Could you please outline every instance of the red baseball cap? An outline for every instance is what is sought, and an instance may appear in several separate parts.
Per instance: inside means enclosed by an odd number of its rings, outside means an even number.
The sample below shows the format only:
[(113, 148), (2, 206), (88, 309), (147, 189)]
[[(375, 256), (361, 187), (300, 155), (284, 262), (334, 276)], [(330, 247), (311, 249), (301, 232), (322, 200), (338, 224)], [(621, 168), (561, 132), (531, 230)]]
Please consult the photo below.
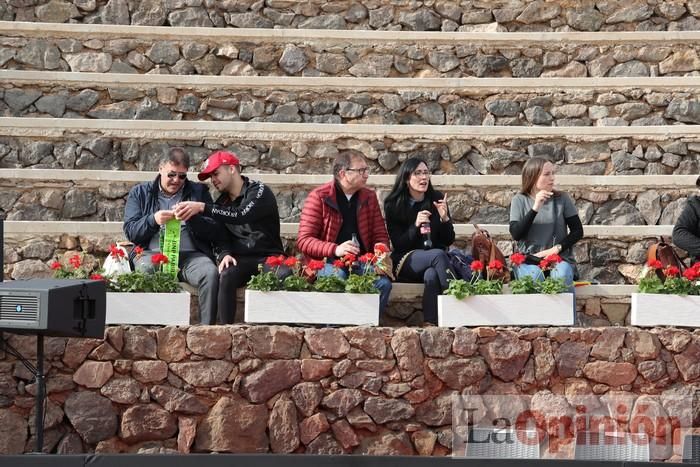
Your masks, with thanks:
[(210, 155), (204, 163), (198, 177), (199, 181), (203, 181), (210, 177), (212, 173), (222, 165), (239, 165), (240, 161), (235, 154), (225, 151), (217, 151)]

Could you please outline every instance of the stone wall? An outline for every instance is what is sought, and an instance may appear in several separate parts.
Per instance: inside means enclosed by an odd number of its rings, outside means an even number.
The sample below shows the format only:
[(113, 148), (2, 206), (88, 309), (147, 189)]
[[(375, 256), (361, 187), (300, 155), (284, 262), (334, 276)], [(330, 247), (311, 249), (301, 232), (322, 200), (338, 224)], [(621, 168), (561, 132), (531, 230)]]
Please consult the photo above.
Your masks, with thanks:
[(79, 40), (71, 38), (56, 38), (55, 34), (39, 39), (7, 36), (0, 38), (0, 66), (9, 69), (87, 72), (188, 74), (251, 76), (259, 75), (391, 77), (573, 77), (676, 76), (693, 75), (700, 70), (699, 44), (693, 41), (653, 43), (609, 44), (598, 45), (571, 43), (564, 41), (509, 43), (505, 46), (476, 41), (468, 44), (404, 44), (382, 40), (375, 44), (354, 44), (349, 40), (344, 42), (301, 39), (289, 39), (285, 42), (244, 39), (228, 39), (225, 44), (206, 38), (161, 41), (135, 38), (125, 34), (123, 38)]
[(137, 2), (122, 0), (32, 0), (28, 1), (4, 0), (0, 3), (0, 19), (20, 21), (71, 22), (114, 24), (192, 26), (211, 27), (331, 29), (431, 30), (440, 31), (564, 31), (699, 30), (700, 9), (694, 1), (667, 2), (658, 0), (610, 1), (511, 1), (472, 2), (468, 1), (393, 1), (389, 3), (376, 0), (344, 1), (234, 0), (230, 1), (198, 0), (144, 0)]
[[(698, 387), (697, 359), (700, 346), (699, 333), (676, 329), (591, 328), (587, 329), (545, 328), (510, 329), (374, 328), (309, 329), (284, 327), (202, 326), (185, 328), (109, 327), (105, 340), (50, 338), (47, 343), (48, 396), (45, 451), (64, 453), (167, 452), (272, 452), (276, 453), (450, 455), (452, 443), (451, 395), (533, 395), (535, 400), (572, 415), (577, 398), (587, 395), (629, 398), (630, 403), (656, 401), (657, 415), (666, 416), (666, 397), (692, 397)], [(0, 453), (25, 453), (33, 448), (35, 432), (33, 410), (36, 387), (26, 369), (9, 354), (0, 355)], [(31, 359), (35, 357), (34, 337), (6, 335), (11, 344)], [(670, 449), (652, 449), (652, 459), (678, 459)], [(628, 417), (617, 422), (624, 432)], [(561, 450), (558, 456), (571, 457), (571, 451)]]
[(403, 124), (517, 126), (624, 126), (665, 125), (681, 123), (700, 124), (700, 91), (661, 92), (657, 90), (630, 88), (618, 91), (575, 90), (569, 91), (519, 91), (455, 89), (434, 90), (417, 88), (398, 91), (367, 92), (330, 90), (287, 91), (283, 89), (259, 90), (179, 90), (174, 88), (142, 89), (123, 87), (72, 89), (54, 85), (29, 85), (22, 87), (8, 83), (0, 93), (0, 117), (27, 117), (192, 120), (310, 123)]
[(184, 146), (190, 155), (193, 167), (197, 167), (213, 151), (223, 149), (232, 151), (238, 155), (243, 167), (252, 172), (302, 173), (313, 174), (332, 173), (332, 160), (340, 150), (353, 149), (365, 154), (373, 174), (394, 173), (404, 159), (415, 156), (424, 158), (433, 173), (467, 175), (490, 174), (520, 174), (522, 165), (528, 158), (536, 156), (546, 157), (559, 164), (558, 173), (581, 175), (626, 175), (697, 174), (699, 170), (700, 141), (694, 136), (660, 135), (645, 137), (578, 136), (546, 137), (476, 136), (460, 139), (450, 136), (423, 134), (414, 137), (388, 134), (380, 139), (367, 136), (366, 140), (346, 137), (318, 136), (312, 133), (274, 135), (268, 140), (252, 140), (242, 136), (210, 140), (203, 137), (198, 141), (170, 139), (164, 140), (132, 139), (127, 136), (121, 138), (103, 137), (98, 130), (90, 134), (67, 132), (60, 138), (26, 137), (0, 137), (0, 168), (108, 169), (129, 170), (155, 170), (159, 159), (172, 145)]

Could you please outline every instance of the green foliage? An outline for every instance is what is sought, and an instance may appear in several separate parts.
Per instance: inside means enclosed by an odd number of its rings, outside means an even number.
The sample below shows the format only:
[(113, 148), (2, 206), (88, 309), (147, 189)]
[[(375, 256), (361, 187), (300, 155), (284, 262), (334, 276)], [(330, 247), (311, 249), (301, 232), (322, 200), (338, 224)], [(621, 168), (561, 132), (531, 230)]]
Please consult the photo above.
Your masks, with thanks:
[(145, 273), (136, 271), (134, 272), (123, 274), (110, 278), (106, 281), (107, 289), (113, 292), (134, 292), (157, 293), (168, 293), (179, 292), (181, 289), (176, 277), (164, 272)]
[(370, 294), (375, 294), (380, 292), (375, 286), (374, 283), (377, 277), (376, 274), (369, 273), (363, 275), (353, 274), (351, 273), (345, 282), (345, 292), (351, 293)]
[(313, 285), (313, 290), (320, 292), (330, 292), (335, 293), (344, 292), (346, 287), (345, 280), (339, 277), (334, 275), (329, 275), (331, 276), (318, 277)]
[(667, 277), (663, 285), (663, 293), (669, 294), (682, 295), (699, 295), (698, 287), (692, 282), (682, 277)]
[(664, 285), (657, 275), (655, 274), (652, 276), (648, 276), (641, 279), (639, 283), (639, 291), (642, 293), (659, 294), (664, 293)]
[(537, 287), (538, 289), (537, 283), (532, 276), (526, 275), (520, 278), (512, 280), (509, 284), (510, 289), (513, 294), (533, 294), (538, 293)]
[(466, 280), (460, 279), (453, 279), (448, 281), (448, 289), (444, 291), (444, 294), (454, 296), (456, 299), (461, 300), (468, 296), (473, 295), (472, 284)]
[(251, 277), (251, 278), (247, 284), (247, 288), (254, 290), (263, 291), (265, 292), (281, 290), (282, 288), (282, 284), (276, 273), (273, 271), (264, 272), (262, 264), (258, 266), (258, 274)]
[(559, 278), (547, 277), (540, 281), (536, 281), (532, 276), (527, 275), (510, 282), (509, 286), (513, 294), (556, 294), (568, 292), (568, 288), (563, 278)]
[(476, 280), (473, 285), (474, 295), (497, 295), (502, 293), (502, 282), (499, 280)]
[(283, 282), (283, 289), (289, 291), (306, 291), (310, 290), (312, 286), (305, 277), (298, 275), (292, 275), (285, 278)]

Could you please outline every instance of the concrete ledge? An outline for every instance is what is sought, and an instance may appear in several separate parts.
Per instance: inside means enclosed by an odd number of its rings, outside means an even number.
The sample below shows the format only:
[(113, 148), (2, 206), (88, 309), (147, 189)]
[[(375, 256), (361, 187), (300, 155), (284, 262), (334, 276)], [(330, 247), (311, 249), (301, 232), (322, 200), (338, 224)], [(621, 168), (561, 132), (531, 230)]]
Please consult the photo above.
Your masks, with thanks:
[(514, 137), (535, 138), (565, 138), (571, 141), (593, 141), (624, 137), (639, 137), (646, 140), (661, 141), (673, 137), (700, 138), (700, 125), (686, 125), (615, 127), (524, 127), (498, 126), (463, 126), (335, 124), (269, 123), (205, 121), (119, 120), (109, 120), (2, 117), (0, 121), (0, 136), (59, 138), (72, 134), (89, 134), (98, 133), (106, 137), (127, 138), (200, 140), (208, 138), (217, 138), (230, 141), (235, 139), (279, 141), (327, 141), (334, 138), (352, 138), (369, 140), (384, 137), (400, 140), (406, 139), (445, 140), (455, 139), (462, 140), (472, 138), (488, 141)]
[[(113, 236), (115, 241), (123, 237), (122, 222), (41, 221), (4, 221), (5, 238), (12, 238), (30, 235), (58, 235), (62, 234), (75, 235), (96, 235), (109, 234)], [(671, 235), (673, 225), (584, 225), (584, 237), (609, 237), (613, 238), (626, 237), (638, 238), (651, 237), (662, 235)], [(480, 224), (481, 228), (488, 230), (493, 236), (509, 236), (509, 227), (505, 224)], [(298, 230), (298, 223), (281, 223), (281, 235), (288, 238), (295, 238)], [(455, 224), (455, 232), (458, 237), (467, 237), (474, 232), (473, 224)]]
[[(92, 183), (98, 186), (102, 182), (140, 182), (153, 180), (158, 172), (144, 171), (45, 169), (0, 169), (0, 180), (22, 180), (46, 182), (67, 181), (88, 185)], [(605, 175), (601, 176), (585, 175), (557, 175), (557, 185), (563, 187), (608, 186), (629, 187), (655, 187), (682, 188), (695, 187), (696, 175)], [(461, 188), (473, 186), (517, 188), (520, 184), (520, 175), (432, 175), (431, 180), (436, 187), (457, 187)], [(332, 174), (282, 174), (256, 173), (246, 169), (245, 174), (272, 186), (316, 186), (327, 182), (332, 179)], [(373, 187), (389, 188), (394, 184), (395, 175), (370, 175), (369, 185)], [(189, 176), (190, 181), (199, 181), (193, 171)]]
[(30, 37), (53, 38), (109, 39), (127, 37), (138, 40), (192, 40), (216, 42), (238, 40), (251, 43), (301, 41), (320, 41), (327, 43), (379, 44), (383, 43), (460, 44), (468, 43), (473, 44), (506, 45), (510, 47), (523, 47), (538, 43), (550, 44), (560, 42), (591, 44), (607, 44), (638, 43), (642, 45), (654, 43), (687, 43), (700, 41), (700, 31), (618, 32), (443, 32), (352, 30), (210, 28), (202, 27), (164, 27), (121, 25), (69, 24), (0, 21), (0, 35)]
[(440, 78), (384, 78), (249, 76), (189, 75), (185, 81), (181, 75), (146, 74), (92, 73), (12, 70), (0, 70), (0, 83), (5, 82), (12, 85), (27, 84), (42, 86), (60, 86), (77, 89), (125, 87), (146, 90), (156, 87), (168, 87), (187, 90), (199, 89), (203, 90), (226, 89), (305, 90), (392, 91), (415, 90), (457, 90), (471, 94), (490, 93), (494, 91), (545, 92), (556, 90), (594, 89), (599, 91), (640, 89), (666, 91), (696, 90), (700, 88), (700, 77), (631, 77), (609, 78)]

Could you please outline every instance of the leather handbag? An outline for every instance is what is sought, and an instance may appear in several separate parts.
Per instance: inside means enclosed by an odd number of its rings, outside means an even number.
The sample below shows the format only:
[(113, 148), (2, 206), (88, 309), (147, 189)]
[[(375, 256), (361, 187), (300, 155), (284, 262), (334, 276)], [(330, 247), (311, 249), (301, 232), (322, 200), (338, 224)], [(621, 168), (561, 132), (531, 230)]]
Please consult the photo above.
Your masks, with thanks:
[(665, 241), (664, 237), (659, 237), (659, 241), (649, 246), (647, 253), (647, 262), (657, 260), (661, 263), (662, 268), (656, 270), (656, 274), (663, 282), (666, 277), (663, 270), (670, 266), (674, 266), (678, 268), (681, 274), (686, 268), (686, 266), (671, 244)]
[(504, 255), (498, 248), (488, 232), (480, 228), (477, 224), (473, 224), (475, 231), (472, 236), (472, 255), (474, 259), (482, 262), (483, 266), (481, 273), (483, 278), (487, 277), (487, 271), (488, 265), (491, 261), (496, 260), (500, 261), (504, 266), (502, 271), (491, 271), (490, 275), (490, 279), (501, 280), (506, 284), (510, 279), (510, 273)]

